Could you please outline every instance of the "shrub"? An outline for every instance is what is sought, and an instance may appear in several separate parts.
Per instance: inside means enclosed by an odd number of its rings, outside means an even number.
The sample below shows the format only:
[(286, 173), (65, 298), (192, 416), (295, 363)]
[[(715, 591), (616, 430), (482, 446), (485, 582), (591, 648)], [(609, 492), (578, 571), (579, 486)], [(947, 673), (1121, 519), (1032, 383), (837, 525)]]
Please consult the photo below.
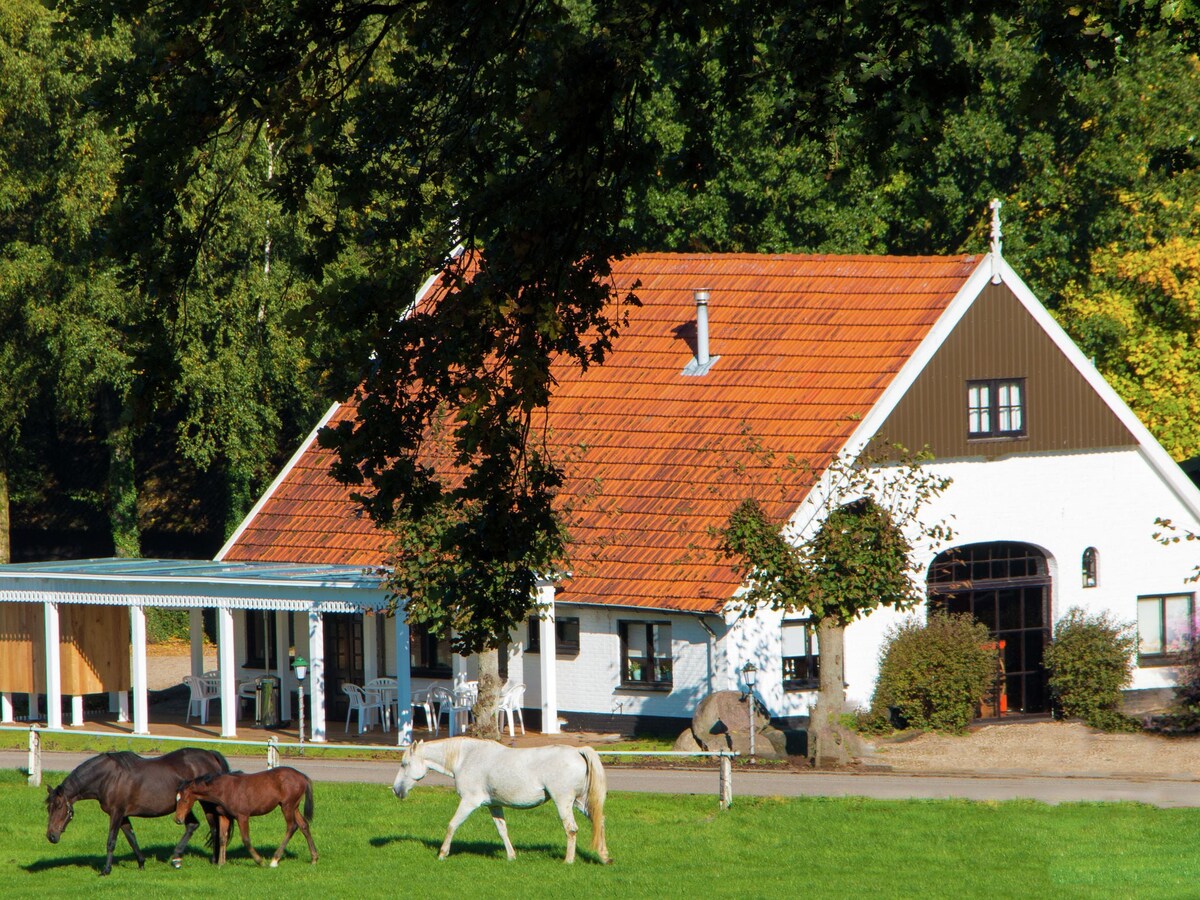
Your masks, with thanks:
[(1190, 638), (1180, 661), (1178, 672), (1178, 682), (1175, 688), (1176, 709), (1168, 714), (1153, 717), (1147, 726), (1148, 730), (1175, 735), (1200, 733), (1200, 637), (1194, 635)]
[(1119, 711), (1122, 689), (1131, 682), (1133, 652), (1135, 644), (1131, 626), (1118, 623), (1108, 613), (1090, 614), (1073, 607), (1055, 626), (1054, 641), (1045, 653), (1045, 664), (1050, 674), (1049, 683), (1052, 692), (1065, 715), (1082, 719), (1088, 725), (1107, 731), (1138, 730), (1137, 722)]
[(880, 671), (872, 706), (871, 721), (877, 724), (894, 707), (910, 727), (957, 733), (963, 731), (975, 716), (978, 705), (994, 683), (996, 672), (996, 654), (983, 646), (991, 639), (987, 627), (965, 614), (952, 615), (933, 613), (925, 624), (912, 617), (889, 630), (881, 654)]
[(177, 609), (154, 607), (145, 607), (146, 619), (147, 641), (151, 643), (158, 643), (171, 640), (188, 640), (190, 636), (190, 618), (188, 609)]

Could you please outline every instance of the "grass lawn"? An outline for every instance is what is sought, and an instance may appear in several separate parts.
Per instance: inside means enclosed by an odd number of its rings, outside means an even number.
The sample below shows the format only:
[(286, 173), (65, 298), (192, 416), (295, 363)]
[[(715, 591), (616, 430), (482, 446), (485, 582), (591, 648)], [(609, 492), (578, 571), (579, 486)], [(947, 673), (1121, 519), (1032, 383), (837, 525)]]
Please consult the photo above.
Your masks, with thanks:
[[(459, 830), (450, 859), (439, 863), (435, 854), (458, 798), (451, 791), (422, 787), (401, 803), (384, 786), (317, 783), (313, 832), (322, 860), (311, 867), (303, 837), (297, 832), (279, 869), (256, 868), (234, 834), (228, 864), (220, 871), (206, 862), (202, 825), (180, 871), (165, 862), (181, 831), (169, 818), (133, 821), (148, 862), (140, 872), (122, 835), (112, 875), (99, 878), (108, 823), (95, 802), (83, 801), (58, 846), (45, 841), (44, 789), (28, 788), (21, 772), (0, 770), (0, 894), (4, 897), (113, 896), (147, 898), (211, 895), (237, 897), (612, 897), (693, 896), (782, 897), (1195, 897), (1200, 883), (1200, 810), (1164, 810), (1132, 804), (1081, 804), (1052, 807), (1031, 802), (883, 801), (852, 799), (736, 799), (734, 809), (719, 813), (712, 797), (612, 793), (607, 808), (613, 866), (599, 866), (590, 852), (590, 825), (580, 816), (581, 859), (572, 867), (563, 866), (564, 835), (551, 807), (508, 812), (509, 830), (519, 858), (508, 863), (487, 811), (477, 811)], [(261, 853), (272, 853), (284, 831), (278, 812), (252, 821), (252, 835)], [(46, 782), (57, 785), (62, 776), (50, 773)]]

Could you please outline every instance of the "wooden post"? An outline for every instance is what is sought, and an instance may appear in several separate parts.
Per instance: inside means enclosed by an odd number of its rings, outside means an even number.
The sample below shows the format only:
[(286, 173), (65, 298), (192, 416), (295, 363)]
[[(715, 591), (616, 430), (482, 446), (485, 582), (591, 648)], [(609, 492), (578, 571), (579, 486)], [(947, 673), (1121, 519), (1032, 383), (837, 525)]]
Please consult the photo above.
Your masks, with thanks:
[(29, 785), (36, 787), (42, 786), (42, 760), (40, 738), (37, 726), (33, 724), (29, 731), (29, 753), (28, 757)]
[(279, 766), (278, 738), (275, 736), (271, 736), (268, 742), (267, 757), (267, 769), (273, 769)]
[(721, 809), (729, 809), (732, 804), (732, 756), (723, 753), (720, 758), (719, 796), (719, 804)]

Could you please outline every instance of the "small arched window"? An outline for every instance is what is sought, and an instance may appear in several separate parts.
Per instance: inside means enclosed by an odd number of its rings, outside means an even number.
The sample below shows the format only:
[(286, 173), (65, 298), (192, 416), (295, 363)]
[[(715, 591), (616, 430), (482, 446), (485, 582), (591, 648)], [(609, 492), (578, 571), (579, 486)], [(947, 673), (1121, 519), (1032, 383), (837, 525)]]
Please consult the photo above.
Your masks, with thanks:
[(1092, 547), (1088, 547), (1084, 552), (1082, 558), (1082, 587), (1087, 588), (1097, 587), (1098, 582), (1098, 574), (1097, 570), (1098, 554), (1096, 548)]

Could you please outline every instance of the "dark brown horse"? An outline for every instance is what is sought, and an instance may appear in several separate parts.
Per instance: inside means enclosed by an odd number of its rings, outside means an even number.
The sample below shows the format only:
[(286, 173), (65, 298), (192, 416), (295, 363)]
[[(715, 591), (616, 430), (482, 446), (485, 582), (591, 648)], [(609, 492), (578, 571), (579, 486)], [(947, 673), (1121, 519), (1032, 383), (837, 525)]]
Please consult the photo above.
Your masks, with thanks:
[[(309, 822), (313, 817), (313, 792), (311, 779), (297, 770), (289, 767), (279, 767), (259, 773), (210, 774), (179, 784), (174, 817), (178, 823), (183, 823), (196, 800), (213, 803), (220, 823), (218, 866), (225, 862), (231, 819), (237, 820), (244, 844), (257, 864), (262, 865), (263, 860), (250, 842), (249, 817), (266, 815), (277, 807), (281, 808), (287, 827), (286, 835), (269, 863), (275, 868), (298, 827), (307, 839), (312, 863), (317, 863), (318, 853), (309, 828)], [(305, 801), (303, 814), (298, 810), (302, 796)]]
[[(229, 772), (229, 764), (219, 752), (185, 747), (158, 758), (144, 758), (128, 751), (104, 753), (86, 760), (73, 770), (57, 788), (49, 788), (46, 803), (48, 811), (47, 839), (55, 845), (73, 816), (73, 804), (79, 800), (97, 800), (101, 808), (110, 818), (106, 860), (101, 875), (108, 875), (111, 870), (118, 829), (122, 830), (137, 859), (139, 868), (144, 868), (145, 859), (135, 837), (129, 817), (160, 817), (175, 811), (175, 799), (179, 782), (211, 773)], [(199, 823), (191, 812), (179, 822), (187, 827), (171, 858), (171, 864), (179, 868), (182, 854)], [(211, 805), (201, 805), (212, 829), (216, 820)]]

